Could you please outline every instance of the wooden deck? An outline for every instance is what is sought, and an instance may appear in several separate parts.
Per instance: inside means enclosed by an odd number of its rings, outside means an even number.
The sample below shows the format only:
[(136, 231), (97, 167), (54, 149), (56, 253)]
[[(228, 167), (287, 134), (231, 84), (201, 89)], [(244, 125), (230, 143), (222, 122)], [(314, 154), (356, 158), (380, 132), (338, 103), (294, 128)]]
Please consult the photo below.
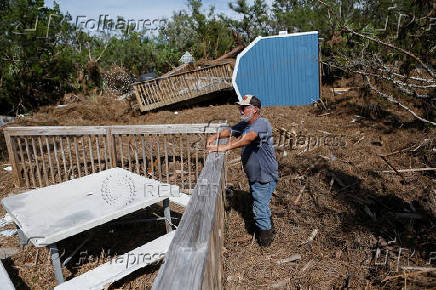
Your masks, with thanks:
[(202, 95), (204, 95), (227, 88), (231, 88), (232, 84), (233, 62), (211, 66), (196, 70), (181, 73), (165, 77), (158, 78), (148, 81), (133, 84), (133, 86), (140, 109), (143, 112), (150, 111), (165, 106), (188, 100), (194, 99)]

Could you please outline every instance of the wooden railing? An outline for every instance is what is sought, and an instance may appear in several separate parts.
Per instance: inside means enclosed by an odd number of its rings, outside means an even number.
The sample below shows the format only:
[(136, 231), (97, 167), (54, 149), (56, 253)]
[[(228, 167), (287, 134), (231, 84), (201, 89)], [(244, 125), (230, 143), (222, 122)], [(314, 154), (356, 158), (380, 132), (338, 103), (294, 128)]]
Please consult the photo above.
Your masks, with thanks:
[(115, 167), (124, 168), (147, 177), (170, 183), (179, 185), (184, 192), (191, 192), (197, 180), (206, 158), (205, 146), (208, 135), (216, 132), (227, 124), (184, 124), (162, 125), (108, 126), (62, 127), (9, 127), (4, 129), (4, 133), (16, 186), (41, 187), (65, 181)]
[(144, 112), (190, 99), (226, 88), (232, 87), (232, 83), (233, 63), (229, 62), (196, 70), (181, 73), (165, 77), (158, 78), (148, 81), (133, 84), (134, 91), (141, 111)]
[(172, 242), (166, 255), (165, 262), (161, 267), (153, 285), (153, 290), (182, 289), (223, 289), (223, 258), (222, 253), (224, 237), (224, 206), (225, 176), (225, 158), (224, 153), (212, 153), (208, 156), (190, 201), (186, 209)]

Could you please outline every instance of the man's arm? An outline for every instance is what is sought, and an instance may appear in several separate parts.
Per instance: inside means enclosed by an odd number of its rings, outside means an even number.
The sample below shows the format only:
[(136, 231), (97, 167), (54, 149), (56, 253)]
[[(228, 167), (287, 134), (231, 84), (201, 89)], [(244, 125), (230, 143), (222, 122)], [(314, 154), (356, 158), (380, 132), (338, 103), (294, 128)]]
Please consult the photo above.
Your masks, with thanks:
[(226, 151), (245, 146), (249, 144), (255, 140), (258, 136), (258, 134), (257, 133), (253, 131), (249, 131), (249, 132), (236, 139), (230, 141), (226, 144), (218, 145), (209, 144), (208, 147), (209, 152), (213, 152), (218, 151), (222, 152)]
[(231, 132), (230, 129), (226, 128), (220, 132), (209, 137), (207, 141), (207, 147), (208, 147), (217, 139), (223, 138), (227, 138), (231, 136)]

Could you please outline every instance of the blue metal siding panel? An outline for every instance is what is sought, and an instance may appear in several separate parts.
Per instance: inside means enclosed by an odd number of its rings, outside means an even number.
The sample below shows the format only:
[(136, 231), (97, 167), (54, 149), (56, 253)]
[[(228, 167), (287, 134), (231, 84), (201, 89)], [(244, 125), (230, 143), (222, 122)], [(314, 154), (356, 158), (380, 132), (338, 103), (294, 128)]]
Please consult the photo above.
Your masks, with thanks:
[(308, 105), (312, 103), (319, 98), (318, 46), (318, 33), (293, 36), (285, 36), (261, 38), (248, 50), (240, 57), (235, 72), (235, 81), (241, 97), (246, 94), (253, 94), (257, 96), (261, 99), (264, 106)]

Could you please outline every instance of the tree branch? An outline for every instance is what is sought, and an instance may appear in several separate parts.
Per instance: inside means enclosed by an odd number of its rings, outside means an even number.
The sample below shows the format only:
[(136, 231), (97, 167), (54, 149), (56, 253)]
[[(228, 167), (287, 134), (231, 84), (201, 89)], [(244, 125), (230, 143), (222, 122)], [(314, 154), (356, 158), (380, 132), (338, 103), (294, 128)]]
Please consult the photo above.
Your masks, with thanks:
[(410, 113), (411, 114), (416, 118), (421, 121), (425, 123), (428, 123), (434, 126), (436, 126), (436, 123), (434, 122), (429, 121), (423, 118), (418, 115), (413, 111), (410, 108), (394, 99), (392, 96), (385, 94), (372, 85), (368, 76), (366, 76), (366, 79), (371, 90), (372, 90), (378, 94), (379, 95), (386, 99), (390, 102), (399, 106)]
[(422, 60), (412, 53), (402, 48), (398, 47), (395, 46), (391, 44), (369, 36), (364, 35), (353, 30), (352, 30), (346, 26), (343, 26), (342, 30), (348, 32), (365, 39), (370, 40), (377, 43), (382, 45), (396, 50), (401, 52), (406, 55), (410, 56), (423, 66), (430, 75), (435, 79), (436, 79), (436, 75), (432, 69), (422, 61)]

